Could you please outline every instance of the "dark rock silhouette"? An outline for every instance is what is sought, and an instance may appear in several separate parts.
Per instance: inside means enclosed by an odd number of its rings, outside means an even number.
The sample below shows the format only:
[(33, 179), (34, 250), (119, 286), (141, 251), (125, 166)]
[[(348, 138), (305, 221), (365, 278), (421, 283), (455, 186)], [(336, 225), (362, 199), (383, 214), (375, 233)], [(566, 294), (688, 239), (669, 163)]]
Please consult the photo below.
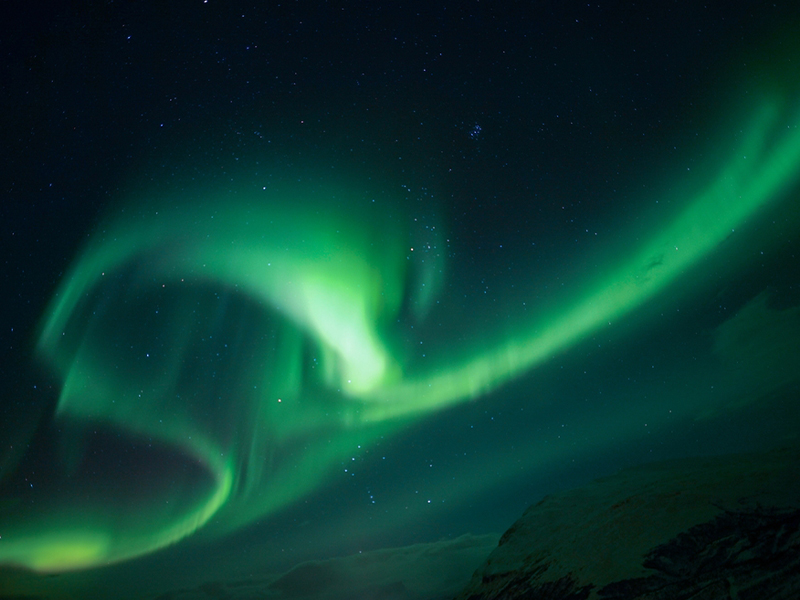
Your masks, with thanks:
[(764, 453), (669, 461), (636, 467), (594, 482), (585, 487), (549, 496), (531, 508), (502, 536), (497, 547), (457, 598), (461, 600), (517, 599), (540, 600), (716, 600), (796, 599), (800, 597), (800, 452), (796, 447)]

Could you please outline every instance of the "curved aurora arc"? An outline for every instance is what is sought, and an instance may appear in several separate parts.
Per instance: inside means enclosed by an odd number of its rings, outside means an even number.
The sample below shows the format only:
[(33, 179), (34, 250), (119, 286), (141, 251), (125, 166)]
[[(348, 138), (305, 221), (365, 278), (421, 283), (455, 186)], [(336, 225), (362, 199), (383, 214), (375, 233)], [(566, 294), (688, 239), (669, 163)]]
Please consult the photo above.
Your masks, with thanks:
[[(353, 446), (345, 433), (356, 428), (367, 442), (419, 416), (482, 395), (645, 303), (725, 240), (732, 231), (782, 195), (800, 174), (800, 118), (786, 119), (777, 104), (765, 103), (751, 121), (719, 176), (594, 287), (560, 312), (519, 329), (518, 334), (455, 365), (442, 362), (428, 372), (410, 372), (388, 336), (408, 293), (404, 236), (386, 219), (376, 228), (370, 214), (354, 221), (351, 210), (327, 211), (318, 199), (341, 198), (339, 190), (317, 190), (314, 201), (288, 190), (286, 205), (264, 207), (261, 200), (226, 199), (179, 208), (169, 202), (106, 223), (86, 247), (62, 283), (41, 330), (37, 351), (63, 380), (56, 415), (72, 423), (92, 422), (133, 437), (155, 441), (202, 468), (208, 479), (202, 490), (173, 498), (173, 509), (160, 496), (135, 507), (108, 507), (97, 501), (89, 515), (81, 500), (65, 499), (42, 515), (6, 525), (0, 550), (0, 562), (46, 572), (86, 568), (136, 557), (178, 541), (201, 528), (223, 535), (275, 511), (314, 490)], [(67, 450), (80, 458), (82, 441), (67, 439)]]

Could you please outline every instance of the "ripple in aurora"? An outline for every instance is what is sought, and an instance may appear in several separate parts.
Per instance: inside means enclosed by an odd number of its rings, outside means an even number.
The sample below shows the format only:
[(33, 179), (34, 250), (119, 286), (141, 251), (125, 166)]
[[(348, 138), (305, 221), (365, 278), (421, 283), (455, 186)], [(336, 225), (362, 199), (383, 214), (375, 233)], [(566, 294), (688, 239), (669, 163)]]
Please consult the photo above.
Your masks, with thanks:
[[(39, 357), (57, 373), (61, 386), (56, 418), (75, 427), (91, 422), (133, 438), (153, 440), (202, 472), (192, 485), (155, 486), (138, 497), (110, 501), (106, 494), (55, 497), (36, 515), (19, 510), (5, 525), (0, 562), (50, 572), (93, 567), (150, 553), (203, 529), (214, 535), (224, 535), (292, 504), (323, 484), (348, 450), (353, 429), (366, 441), (391, 433), (430, 413), (483, 395), (646, 303), (718, 248), (731, 232), (779, 199), (800, 173), (800, 117), (768, 101), (751, 118), (721, 171), (676, 214), (560, 309), (519, 324), (514, 333), (477, 347), (463, 357), (433, 356), (424, 371), (405, 359), (395, 326), (412, 293), (402, 216), (349, 198), (345, 189), (274, 189), (267, 204), (261, 195), (236, 194), (133, 204), (101, 225), (66, 274), (42, 324), (37, 347)], [(84, 438), (67, 434), (64, 442), (65, 468), (80, 461)], [(428, 293), (412, 299), (420, 315), (434, 298)], [(428, 271), (443, 277), (441, 264)]]

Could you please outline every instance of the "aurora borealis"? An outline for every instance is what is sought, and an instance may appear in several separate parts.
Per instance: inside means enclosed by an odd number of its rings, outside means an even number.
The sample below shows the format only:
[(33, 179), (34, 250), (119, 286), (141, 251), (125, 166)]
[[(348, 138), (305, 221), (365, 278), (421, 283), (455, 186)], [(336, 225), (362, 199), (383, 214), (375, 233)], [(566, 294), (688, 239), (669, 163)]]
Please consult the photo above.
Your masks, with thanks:
[[(303, 481), (282, 480), (280, 468), (266, 476), (268, 458), (280, 445), (314, 437), (320, 429), (342, 437), (352, 426), (373, 427), (382, 432), (398, 417), (419, 416), (457, 402), (476, 398), (611, 321), (622, 318), (671, 282), (792, 185), (800, 166), (800, 114), (780, 122), (776, 107), (766, 104), (744, 130), (742, 142), (717, 179), (693, 198), (672, 222), (651, 235), (630, 261), (612, 269), (602, 283), (541, 323), (519, 325), (528, 334), (504, 341), (499, 348), (486, 348), (461, 364), (442, 359), (432, 373), (408, 372), (383, 339), (383, 332), (396, 319), (403, 299), (406, 263), (402, 232), (374, 231), (377, 219), (346, 218), (364, 209), (343, 203), (341, 216), (314, 206), (313, 197), (346, 198), (346, 192), (320, 191), (309, 200), (299, 190), (279, 193), (280, 200), (253, 203), (194, 199), (186, 207), (137, 207), (143, 216), (117, 218), (81, 255), (56, 296), (39, 341), (40, 352), (60, 370), (63, 385), (56, 413), (80, 421), (95, 421), (175, 447), (177, 451), (200, 462), (213, 481), (205, 496), (186, 505), (186, 513), (161, 517), (164, 523), (143, 534), (101, 522), (94, 526), (58, 521), (52, 527), (71, 531), (50, 538), (34, 528), (35, 540), (18, 533), (20, 542), (4, 544), (4, 560), (45, 571), (79, 568), (130, 558), (182, 539), (222, 512), (222, 531), (240, 527), (297, 499), (324, 479), (326, 470), (347, 456), (342, 444), (308, 447), (309, 457), (300, 460)], [(262, 332), (265, 348), (252, 338), (252, 356), (215, 360), (201, 355), (220, 348), (222, 314), (209, 326), (202, 315), (226, 310), (205, 307), (210, 290), (221, 290), (232, 306), (241, 294), (266, 314), (249, 309), (247, 327)], [(196, 362), (238, 374), (199, 374)], [(789, 132), (767, 148), (764, 142), (779, 128)], [(198, 407), (205, 407), (219, 422), (204, 417)], [(250, 361), (249, 369), (233, 363), (236, 359)]]
[[(778, 442), (791, 435), (797, 382), (793, 367), (797, 323), (795, 246), (800, 228), (800, 99), (793, 71), (775, 67), (740, 76), (734, 58), (725, 85), (696, 82), (689, 89), (716, 89), (704, 110), (663, 118), (691, 132), (653, 135), (664, 148), (703, 135), (674, 154), (658, 149), (642, 160), (629, 140), (627, 161), (651, 167), (640, 174), (623, 165), (614, 176), (599, 172), (613, 160), (605, 156), (576, 159), (602, 146), (591, 128), (565, 151), (554, 136), (540, 156), (517, 139), (501, 160), (503, 109), (525, 119), (523, 108), (497, 109), (451, 126), (448, 113), (423, 96), (407, 109), (458, 133), (456, 143), (441, 134), (423, 148), (410, 135), (402, 151), (415, 155), (403, 167), (371, 148), (403, 137), (388, 125), (405, 100), (360, 116), (330, 118), (312, 139), (310, 118), (295, 118), (292, 98), (257, 128), (241, 113), (196, 131), (176, 118), (154, 159), (143, 142), (140, 161), (118, 177), (118, 189), (88, 217), (76, 217), (60, 265), (39, 302), (40, 312), (26, 324), (24, 370), (7, 401), (5, 432), (20, 426), (0, 455), (0, 564), (8, 569), (67, 575), (173, 552), (224, 554), (228, 543), (263, 562), (292, 545), (300, 558), (493, 530), (536, 497), (523, 498), (625, 465), (657, 456), (726, 452)], [(321, 115), (349, 97), (322, 102), (310, 90), (300, 104), (308, 114)], [(553, 173), (534, 187), (514, 179), (526, 171)], [(47, 396), (35, 402), (27, 380), (49, 381)], [(577, 170), (569, 183), (550, 183), (563, 167)], [(782, 47), (779, 61), (792, 62), (793, 48)], [(342, 159), (359, 139), (358, 160)], [(761, 405), (771, 407), (763, 423), (754, 418)], [(586, 204), (562, 218), (570, 201)], [(490, 194), (508, 197), (506, 204), (490, 204)], [(490, 86), (475, 93), (491, 99)], [(675, 105), (663, 97), (656, 108)]]

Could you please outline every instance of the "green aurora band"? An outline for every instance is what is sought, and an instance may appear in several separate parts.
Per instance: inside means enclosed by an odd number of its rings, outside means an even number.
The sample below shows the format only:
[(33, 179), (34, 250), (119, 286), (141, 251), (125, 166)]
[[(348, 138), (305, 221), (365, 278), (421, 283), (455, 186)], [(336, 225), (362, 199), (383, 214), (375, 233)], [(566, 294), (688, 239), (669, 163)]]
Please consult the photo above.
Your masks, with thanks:
[[(483, 395), (652, 299), (716, 249), (737, 228), (783, 197), (800, 172), (800, 117), (783, 112), (779, 103), (763, 103), (720, 173), (680, 211), (570, 304), (524, 325), (493, 347), (477, 349), (459, 363), (442, 356), (423, 372), (414, 372), (392, 341), (392, 329), (409, 295), (406, 238), (395, 220), (357, 208), (339, 189), (275, 190), (267, 207), (262, 197), (231, 196), (186, 204), (171, 201), (124, 211), (101, 226), (65, 277), (42, 325), (37, 350), (62, 381), (56, 416), (68, 424), (90, 423), (161, 445), (202, 470), (201, 482), (149, 490), (146, 497), (96, 503), (87, 509), (85, 495), (57, 498), (39, 516), (22, 514), (4, 526), (0, 563), (49, 572), (87, 568), (133, 558), (169, 545), (201, 529), (222, 536), (288, 506), (320, 486), (352, 448), (352, 432), (358, 428), (361, 444), (397, 430), (415, 418)], [(79, 435), (66, 435), (64, 450), (68, 470), (80, 463), (84, 442)]]

